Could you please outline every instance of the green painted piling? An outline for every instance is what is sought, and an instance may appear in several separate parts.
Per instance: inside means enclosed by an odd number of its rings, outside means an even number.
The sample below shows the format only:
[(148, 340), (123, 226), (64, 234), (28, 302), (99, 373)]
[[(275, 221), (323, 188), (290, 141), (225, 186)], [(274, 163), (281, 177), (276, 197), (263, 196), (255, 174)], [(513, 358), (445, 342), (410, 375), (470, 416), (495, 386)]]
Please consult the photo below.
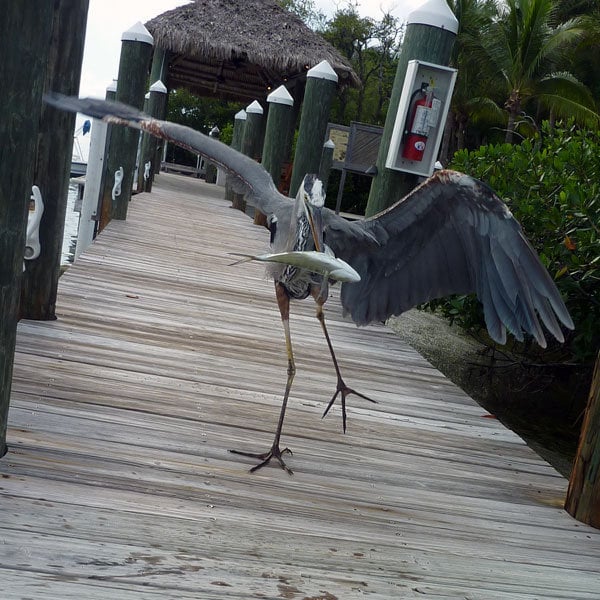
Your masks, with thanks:
[[(142, 135), (138, 165), (138, 170), (137, 191), (152, 192), (153, 175), (160, 170), (160, 163), (156, 163), (158, 141), (156, 137), (144, 132)], [(153, 117), (161, 119), (165, 109), (167, 101), (167, 89), (161, 81), (156, 81), (150, 86), (149, 97), (147, 103), (147, 112)], [(149, 169), (145, 169), (147, 164), (149, 164)]]
[[(205, 167), (205, 181), (212, 184), (216, 183), (217, 177), (217, 166), (213, 163), (207, 161)], [(215, 139), (219, 139), (220, 135), (220, 131), (218, 127), (214, 126), (209, 133), (209, 136)]]
[[(158, 46), (154, 46), (153, 53), (150, 75), (150, 82), (162, 81), (166, 86), (168, 75), (168, 52)], [(156, 118), (164, 119), (166, 115), (166, 112)]]
[[(162, 110), (159, 114), (153, 115), (157, 118), (163, 120), (167, 118), (168, 94), (168, 78), (169, 52), (162, 48), (154, 46), (150, 77), (148, 81), (152, 82), (161, 81), (167, 88), (167, 93), (164, 99), (164, 106), (162, 106)], [(161, 139), (155, 138), (155, 156), (153, 160), (155, 167), (152, 171), (152, 180), (160, 173), (160, 167), (166, 142)]]
[[(279, 189), (283, 162), (288, 150), (287, 146), (289, 141), (288, 132), (293, 114), (293, 99), (283, 84), (267, 96), (268, 110), (262, 154), (262, 165), (270, 174), (275, 184)], [(255, 210), (254, 224), (266, 225), (266, 216)]]
[[(38, 257), (25, 262), (26, 269), (23, 275), (20, 316), (27, 319), (52, 320), (56, 318), (55, 313), (70, 175), (75, 115), (43, 104), (38, 140), (37, 157), (35, 164), (33, 182), (40, 189), (44, 205), (39, 234), (40, 252)], [(54, 4), (54, 17), (52, 23), (52, 38), (46, 74), (45, 90), (78, 96), (89, 0), (57, 0)]]
[[(264, 113), (263, 109), (258, 101), (253, 101), (246, 109), (246, 121), (240, 147), (241, 152), (255, 160), (259, 160), (264, 136)], [(232, 206), (242, 211), (246, 211), (246, 204), (241, 194), (235, 194)]]
[[(124, 220), (127, 214), (128, 204), (131, 198), (139, 137), (139, 132), (134, 129), (121, 127), (112, 129), (107, 159), (107, 176), (102, 193), (102, 206), (112, 206), (111, 217), (115, 219)], [(116, 96), (116, 100), (135, 107), (141, 110), (143, 106), (152, 50), (152, 37), (140, 22), (123, 34)], [(113, 198), (113, 189), (115, 182), (115, 174), (120, 168), (124, 169), (120, 193)]]
[[(234, 117), (234, 124), (231, 145), (232, 148), (239, 151), (241, 148), (247, 116), (246, 111), (241, 109)], [(232, 203), (232, 208), (239, 208), (239, 202), (243, 201), (243, 198), (238, 198), (239, 195), (235, 194), (228, 178), (227, 178), (225, 186), (225, 198)]]
[(289, 138), (288, 133), (293, 114), (293, 99), (283, 84), (267, 96), (268, 110), (262, 156), (262, 165), (271, 175), (276, 186), (279, 187), (284, 159), (288, 153)]
[(330, 139), (323, 144), (321, 159), (319, 169), (319, 179), (322, 181), (324, 190), (326, 191), (333, 162), (333, 156), (335, 148), (334, 142)]
[(337, 87), (337, 75), (326, 60), (307, 71), (307, 79), (304, 98), (301, 113), (300, 123), (290, 187), (290, 196), (294, 197), (305, 174), (310, 173), (318, 173), (320, 164), (323, 143), (324, 143), (331, 106)]
[(40, 0), (36, 2), (4, 2), (0, 24), (0, 80), (3, 84), (3, 116), (0, 121), (0, 179), (0, 457), (7, 453), (6, 437), (15, 347), (28, 206), (31, 190), (43, 91), (50, 44), (55, 2), (50, 0)]
[(253, 101), (246, 109), (246, 113), (247, 117), (240, 149), (242, 153), (250, 157), (255, 160), (260, 160), (264, 136), (265, 123), (264, 116), (264, 110), (258, 101)]
[(390, 206), (414, 188), (417, 183), (417, 176), (396, 171), (385, 167), (408, 62), (415, 59), (446, 66), (449, 62), (458, 26), (457, 22), (445, 0), (430, 0), (422, 6), (409, 14), (407, 24), (392, 91), (376, 164), (377, 173), (372, 182), (365, 216), (371, 216)]

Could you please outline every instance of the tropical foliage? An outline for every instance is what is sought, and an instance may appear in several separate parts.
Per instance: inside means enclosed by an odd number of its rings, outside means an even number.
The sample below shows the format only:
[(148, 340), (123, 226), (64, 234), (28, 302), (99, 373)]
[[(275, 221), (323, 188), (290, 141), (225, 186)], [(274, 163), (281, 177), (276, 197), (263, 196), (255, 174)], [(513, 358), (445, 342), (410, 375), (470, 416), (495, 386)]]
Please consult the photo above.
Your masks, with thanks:
[[(575, 323), (575, 331), (569, 334), (566, 346), (561, 348), (562, 358), (592, 361), (600, 344), (600, 134), (570, 125), (552, 127), (545, 121), (539, 134), (516, 145), (503, 143), (484, 146), (472, 151), (462, 150), (455, 155), (451, 166), (486, 181), (507, 203), (518, 220), (560, 289)], [(430, 303), (429, 308), (438, 309), (467, 328), (479, 328), (483, 323), (480, 305), (474, 298), (461, 296)]]
[(600, 91), (600, 74), (591, 68), (589, 48), (598, 47), (598, 10), (592, 2), (559, 2), (555, 0), (508, 0), (501, 2), (490, 0), (448, 0), (459, 21), (460, 28), (454, 50), (453, 62), (460, 70), (452, 108), (450, 151), (467, 147), (476, 147), (482, 143), (504, 140), (509, 142), (534, 134), (543, 119), (575, 118), (578, 124), (594, 128), (600, 123), (597, 110), (597, 99), (591, 90)]
[[(183, 87), (171, 91), (169, 97), (167, 119), (188, 126), (207, 134), (216, 126), (220, 131), (220, 139), (226, 142), (230, 141), (234, 114), (241, 108), (239, 103), (218, 101), (210, 98), (203, 98), (196, 96)], [(189, 152), (174, 145), (170, 144), (168, 148), (167, 161), (181, 164), (196, 165), (196, 156)]]

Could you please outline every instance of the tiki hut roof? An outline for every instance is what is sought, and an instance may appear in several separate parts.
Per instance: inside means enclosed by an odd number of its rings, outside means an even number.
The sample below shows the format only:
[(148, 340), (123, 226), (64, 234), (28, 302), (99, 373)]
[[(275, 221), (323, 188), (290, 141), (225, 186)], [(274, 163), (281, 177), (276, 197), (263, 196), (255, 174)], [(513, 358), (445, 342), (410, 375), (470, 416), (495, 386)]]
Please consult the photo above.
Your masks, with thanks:
[(169, 64), (167, 82), (168, 87), (185, 87), (200, 95), (214, 95), (224, 98), (244, 101), (263, 98), (274, 88), (284, 84), (291, 89), (297, 80), (304, 79), (307, 70), (325, 59), (329, 62), (338, 75), (340, 85), (356, 86), (360, 83), (350, 64), (327, 42), (319, 35), (311, 30), (297, 17), (277, 4), (276, 0), (195, 0), (195, 1), (164, 13), (146, 23), (147, 28), (153, 36), (155, 45), (167, 51)]

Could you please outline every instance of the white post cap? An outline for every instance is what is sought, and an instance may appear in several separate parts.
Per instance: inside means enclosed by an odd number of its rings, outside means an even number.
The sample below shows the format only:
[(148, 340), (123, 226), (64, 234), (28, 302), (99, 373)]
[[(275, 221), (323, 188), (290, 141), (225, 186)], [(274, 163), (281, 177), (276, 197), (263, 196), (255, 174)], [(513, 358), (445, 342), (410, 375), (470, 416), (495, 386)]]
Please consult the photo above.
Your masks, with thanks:
[(323, 60), (315, 66), (308, 70), (307, 77), (317, 78), (322, 79), (333, 81), (337, 83), (338, 79), (337, 75), (327, 60)]
[(267, 96), (267, 102), (281, 104), (289, 106), (293, 106), (293, 99), (284, 85), (281, 85), (272, 92)]
[(144, 97), (146, 99), (144, 100), (149, 100), (150, 98), (150, 92), (147, 92)]
[(141, 22), (138, 21), (136, 24), (122, 34), (121, 41), (137, 41), (148, 44), (153, 45), (154, 41), (153, 37)]
[(455, 34), (458, 32), (458, 21), (445, 0), (427, 0), (423, 5), (410, 12), (407, 18), (407, 24), (420, 24), (427, 25), (447, 30)]
[(149, 89), (150, 92), (162, 93), (166, 94), (167, 93), (167, 89), (166, 87), (161, 80), (158, 80), (152, 84)]
[(116, 93), (117, 89), (117, 79), (113, 79), (112, 82), (106, 89), (107, 92), (112, 92)]
[(335, 143), (330, 139), (324, 143), (324, 148), (331, 149), (331, 148), (335, 148)]
[(246, 107), (246, 113), (257, 114), (263, 114), (263, 109), (259, 102), (255, 100), (250, 105)]
[(234, 119), (237, 120), (245, 120), (247, 119), (247, 115), (246, 111), (242, 109), (243, 110), (241, 110), (235, 114)]

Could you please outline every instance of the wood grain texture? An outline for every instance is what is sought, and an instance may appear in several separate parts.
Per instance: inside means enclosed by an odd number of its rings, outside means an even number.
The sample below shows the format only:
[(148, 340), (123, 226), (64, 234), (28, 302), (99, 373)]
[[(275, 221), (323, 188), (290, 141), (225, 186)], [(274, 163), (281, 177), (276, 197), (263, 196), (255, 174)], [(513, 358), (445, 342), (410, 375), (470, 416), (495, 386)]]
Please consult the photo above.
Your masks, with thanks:
[(350, 397), (348, 434), (342, 435), (339, 409), (325, 419), (320, 416), (335, 387), (335, 377), (311, 300), (293, 304), (291, 322), (298, 367), (282, 441), (295, 451), (289, 461), (294, 477), (273, 466), (249, 475), (250, 461), (227, 453), (229, 448), (265, 450), (271, 443), (285, 381), (286, 353), (272, 286), (257, 263), (232, 266), (229, 251), (260, 252), (267, 243), (267, 233), (223, 199), (221, 190), (194, 179), (161, 173), (151, 193), (134, 196), (126, 222), (113, 221), (60, 281), (57, 322), (20, 322), (8, 433), (9, 453), (0, 462), (0, 577), (3, 599), (178, 599), (257, 598), (311, 600), (411, 598), (506, 600), (543, 599), (598, 599), (600, 592), (600, 532), (574, 521), (561, 507), (567, 481), (384, 326), (358, 328), (342, 318), (336, 292), (327, 307), (330, 330), (347, 383), (377, 399), (376, 406)]

